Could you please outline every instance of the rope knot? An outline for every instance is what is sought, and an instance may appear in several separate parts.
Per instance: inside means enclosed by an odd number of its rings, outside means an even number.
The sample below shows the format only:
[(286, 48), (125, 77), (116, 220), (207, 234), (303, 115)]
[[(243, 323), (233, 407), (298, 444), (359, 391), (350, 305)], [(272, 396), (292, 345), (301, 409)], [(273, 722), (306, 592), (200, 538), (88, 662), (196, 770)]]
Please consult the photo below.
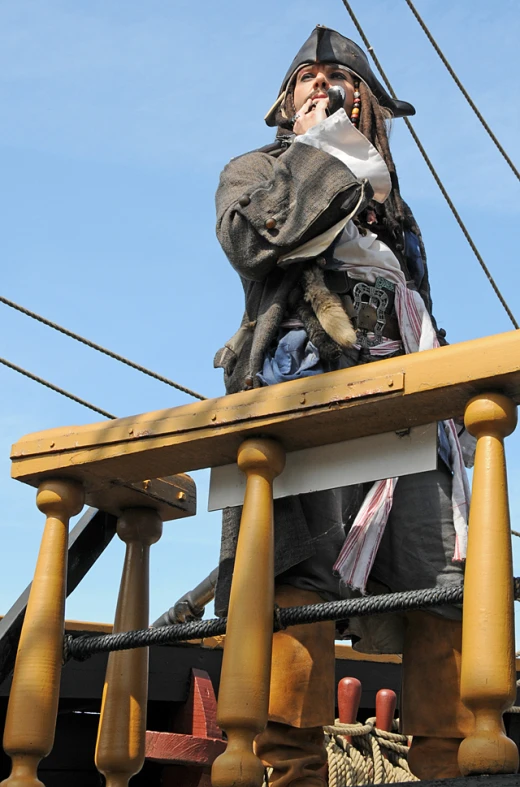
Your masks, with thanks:
[(288, 627), (284, 623), (282, 619), (281, 613), (281, 609), (278, 604), (275, 603), (273, 613), (274, 620), (274, 624), (273, 629), (275, 632), (284, 630)]

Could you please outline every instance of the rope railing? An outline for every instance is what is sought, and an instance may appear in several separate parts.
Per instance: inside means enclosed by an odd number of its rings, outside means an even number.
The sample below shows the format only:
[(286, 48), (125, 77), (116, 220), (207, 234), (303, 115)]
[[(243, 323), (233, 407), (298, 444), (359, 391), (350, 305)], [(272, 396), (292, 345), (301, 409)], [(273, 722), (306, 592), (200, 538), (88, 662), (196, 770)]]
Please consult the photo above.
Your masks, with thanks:
[[(463, 599), (463, 585), (454, 587), (434, 588), (384, 594), (317, 604), (281, 608), (276, 606), (274, 611), (273, 631), (282, 630), (290, 626), (317, 622), (345, 620), (352, 617), (360, 617), (393, 612), (401, 612), (450, 604), (461, 604)], [(169, 625), (106, 635), (66, 635), (64, 641), (64, 662), (73, 659), (81, 661), (100, 653), (105, 653), (155, 645), (167, 645), (185, 641), (220, 636), (226, 633), (227, 618), (222, 617), (208, 620)], [(520, 601), (520, 577), (514, 577), (514, 599)]]
[[(461, 604), (463, 597), (463, 585), (449, 588), (435, 588), (394, 593), (302, 606), (281, 608), (275, 606), (273, 630), (278, 631), (293, 625), (306, 624), (316, 622), (345, 620), (352, 617), (359, 617), (392, 612), (401, 612), (450, 604)], [(64, 642), (64, 662), (70, 659), (85, 660), (96, 654), (157, 645), (167, 645), (185, 641), (220, 636), (226, 633), (227, 617), (213, 619), (106, 635), (66, 635)], [(520, 577), (514, 579), (515, 599), (520, 601)]]

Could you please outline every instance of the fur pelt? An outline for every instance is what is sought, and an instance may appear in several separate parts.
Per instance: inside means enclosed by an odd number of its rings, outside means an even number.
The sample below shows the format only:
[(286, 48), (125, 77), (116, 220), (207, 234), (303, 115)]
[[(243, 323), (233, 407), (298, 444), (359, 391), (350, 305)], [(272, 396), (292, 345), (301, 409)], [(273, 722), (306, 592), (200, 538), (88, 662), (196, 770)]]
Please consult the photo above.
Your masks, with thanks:
[(303, 274), (304, 299), (311, 305), (318, 320), (325, 332), (339, 345), (344, 348), (352, 346), (356, 340), (356, 333), (338, 295), (329, 291), (325, 283), (323, 272), (318, 266), (313, 264), (306, 269)]
[(304, 300), (304, 296), (302, 284), (300, 283), (289, 293), (288, 304), (288, 309), (290, 314), (295, 314), (297, 318), (301, 321), (306, 332), (309, 340), (318, 349), (321, 360), (332, 362), (336, 361), (341, 355), (343, 350), (324, 330), (317, 318), (310, 304)]
[(329, 362), (334, 362), (341, 356), (343, 349), (327, 334), (318, 320), (312, 308), (309, 303), (302, 299), (297, 305), (296, 310), (296, 314), (303, 324), (309, 340), (318, 350), (320, 358), (324, 361)]

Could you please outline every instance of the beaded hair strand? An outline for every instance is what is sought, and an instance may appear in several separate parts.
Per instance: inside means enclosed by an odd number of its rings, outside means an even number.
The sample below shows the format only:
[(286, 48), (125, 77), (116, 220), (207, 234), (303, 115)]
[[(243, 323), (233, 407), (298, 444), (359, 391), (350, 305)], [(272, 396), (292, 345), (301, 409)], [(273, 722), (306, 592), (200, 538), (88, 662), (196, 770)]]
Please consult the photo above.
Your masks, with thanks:
[(354, 78), (354, 95), (353, 106), (351, 112), (350, 119), (353, 125), (357, 128), (359, 125), (361, 104), (360, 83), (360, 79)]

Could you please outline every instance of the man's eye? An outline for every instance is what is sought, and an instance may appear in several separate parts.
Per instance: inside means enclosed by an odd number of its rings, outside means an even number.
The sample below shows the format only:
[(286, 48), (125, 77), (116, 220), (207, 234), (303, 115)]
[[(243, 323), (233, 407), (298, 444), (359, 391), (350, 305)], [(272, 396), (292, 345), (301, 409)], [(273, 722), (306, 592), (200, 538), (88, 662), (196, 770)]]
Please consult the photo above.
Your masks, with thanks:
[(314, 75), (311, 73), (307, 73), (303, 75), (302, 74), (301, 81), (308, 81), (308, 79), (310, 79), (314, 78)]
[(337, 78), (343, 79), (347, 79), (347, 77), (345, 73), (341, 72), (334, 72), (329, 76), (332, 78), (339, 79)]

